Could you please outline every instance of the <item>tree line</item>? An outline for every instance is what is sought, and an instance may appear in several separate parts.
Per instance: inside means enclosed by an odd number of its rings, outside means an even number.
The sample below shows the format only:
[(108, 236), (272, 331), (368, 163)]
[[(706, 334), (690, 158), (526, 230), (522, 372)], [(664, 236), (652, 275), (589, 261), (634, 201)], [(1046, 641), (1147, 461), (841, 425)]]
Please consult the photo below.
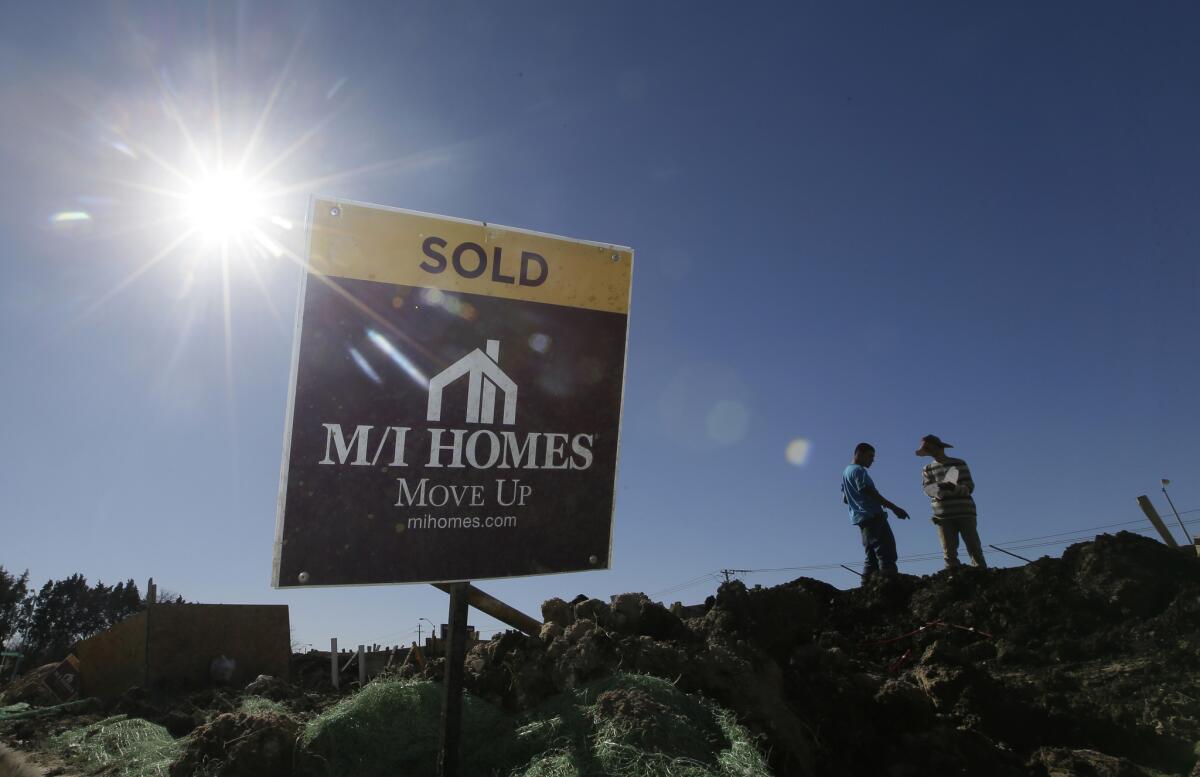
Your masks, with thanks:
[[(76, 642), (103, 631), (129, 616), (145, 608), (145, 602), (137, 586), (132, 579), (112, 585), (99, 582), (91, 586), (83, 575), (75, 574), (60, 580), (49, 580), (36, 592), (30, 587), (28, 570), (19, 576), (0, 568), (0, 646), (25, 654), (24, 666), (30, 667), (64, 659)], [(180, 603), (182, 598), (171, 596)]]

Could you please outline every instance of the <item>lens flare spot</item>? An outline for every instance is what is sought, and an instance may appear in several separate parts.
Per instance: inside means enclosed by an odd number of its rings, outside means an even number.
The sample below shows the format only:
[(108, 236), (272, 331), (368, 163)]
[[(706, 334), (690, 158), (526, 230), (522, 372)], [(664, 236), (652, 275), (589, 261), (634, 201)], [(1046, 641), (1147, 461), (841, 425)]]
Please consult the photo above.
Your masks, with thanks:
[(789, 442), (785, 451), (785, 456), (788, 462), (793, 465), (799, 467), (804, 467), (807, 463), (811, 448), (811, 443), (807, 439), (801, 438), (796, 438)]
[(423, 388), (428, 388), (429, 380), (415, 364), (392, 344), (385, 336), (374, 330), (367, 330), (367, 338), (411, 379)]
[(91, 215), (84, 211), (61, 211), (54, 214), (50, 217), (50, 222), (56, 224), (62, 224), (76, 222), (85, 222), (93, 220)]
[(327, 91), (325, 96), (326, 100), (332, 99), (343, 87), (348, 81), (347, 77), (342, 77), (334, 83), (332, 87)]
[(382, 379), (363, 355), (356, 349), (352, 347), (349, 351), (352, 358), (361, 371), (374, 383), (378, 385), (382, 383)]
[(138, 160), (138, 155), (127, 145), (120, 141), (111, 141), (110, 146), (115, 150), (131, 159)]
[(542, 333), (535, 333), (529, 337), (528, 341), (529, 347), (537, 353), (544, 354), (548, 351), (552, 344), (552, 340), (550, 336)]
[(723, 400), (716, 403), (709, 411), (706, 417), (706, 429), (710, 438), (722, 444), (731, 444), (741, 441), (745, 436), (747, 430), (749, 418), (748, 410), (741, 402), (733, 400)]

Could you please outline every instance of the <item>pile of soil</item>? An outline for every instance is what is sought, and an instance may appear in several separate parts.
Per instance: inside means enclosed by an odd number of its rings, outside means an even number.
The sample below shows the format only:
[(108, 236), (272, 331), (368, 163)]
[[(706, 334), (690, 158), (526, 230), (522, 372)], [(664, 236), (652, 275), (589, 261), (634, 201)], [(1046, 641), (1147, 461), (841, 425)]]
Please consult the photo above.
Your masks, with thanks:
[(299, 722), (291, 716), (269, 712), (250, 713), (225, 713), (194, 730), (186, 740), (184, 752), (170, 765), (169, 777), (190, 777), (203, 774), (207, 777), (289, 777), (293, 772), (296, 744), (300, 728)]
[[(507, 632), (474, 647), (467, 657), (468, 719), (481, 731), (466, 743), (494, 756), (511, 749), (510, 766), (528, 758), (524, 775), (765, 774), (767, 766), (779, 777), (855, 774), (922, 775), (1151, 777), (1200, 774), (1200, 559), (1138, 535), (1123, 533), (1072, 546), (1061, 556), (1010, 569), (945, 571), (926, 577), (882, 576), (846, 592), (807, 577), (769, 589), (728, 582), (701, 606), (668, 608), (635, 592), (604, 601), (584, 596), (546, 601), (540, 637)], [(373, 763), (431, 765), (441, 692), (428, 684), (373, 683), (352, 696), (312, 693), (319, 676), (315, 663), (292, 684), (264, 676), (244, 690), (217, 689), (176, 697), (132, 691), (103, 714), (116, 713), (166, 726), (155, 753), (174, 777), (190, 775), (323, 775), (343, 760), (363, 774), (383, 773)], [(37, 750), (39, 735), (76, 731), (102, 714), (93, 710), (78, 719), (0, 722), (0, 736)], [(440, 682), (445, 663), (406, 664), (399, 676)]]
[(1123, 532), (1070, 547), (1060, 559), (1045, 558), (1016, 569), (944, 571), (928, 577), (884, 576), (848, 592), (805, 577), (777, 587), (748, 589), (737, 580), (722, 586), (698, 615), (672, 611), (640, 594), (624, 594), (609, 603), (582, 597), (546, 601), (541, 639), (508, 633), (474, 648), (467, 658), (468, 690), (510, 710), (530, 709), (549, 696), (618, 671), (645, 673), (672, 680), (682, 690), (701, 694), (731, 710), (761, 741), (778, 775), (890, 774), (1055, 775), (1187, 775), (1196, 763), (1200, 729), (1200, 560), (1141, 536)]

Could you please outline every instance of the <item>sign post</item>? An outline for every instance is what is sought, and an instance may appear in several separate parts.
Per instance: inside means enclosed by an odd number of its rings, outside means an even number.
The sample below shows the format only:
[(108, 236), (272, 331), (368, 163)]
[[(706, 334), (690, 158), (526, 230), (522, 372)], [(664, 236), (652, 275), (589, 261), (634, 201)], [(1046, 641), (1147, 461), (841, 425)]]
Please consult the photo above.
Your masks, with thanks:
[(468, 603), (530, 634), (541, 624), (469, 585), (472, 580), (609, 569), (633, 254), (631, 249), (476, 222), (318, 197), (311, 205), (308, 254), (297, 321), (277, 518), (272, 581), (276, 588), (431, 582), (451, 594), (439, 775), (461, 774), (461, 714)]
[(462, 695), (465, 669), (468, 611), (467, 583), (456, 583), (451, 585), (445, 670), (443, 684), (442, 728), (438, 760), (438, 777), (458, 777), (462, 772), (462, 757), (461, 734), (463, 700)]

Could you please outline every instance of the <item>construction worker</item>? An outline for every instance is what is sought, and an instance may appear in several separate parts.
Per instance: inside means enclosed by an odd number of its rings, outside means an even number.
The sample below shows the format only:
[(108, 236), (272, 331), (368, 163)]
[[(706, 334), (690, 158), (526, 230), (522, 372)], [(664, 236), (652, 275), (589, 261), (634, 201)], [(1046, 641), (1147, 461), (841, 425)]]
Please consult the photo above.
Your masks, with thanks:
[(958, 550), (960, 535), (974, 566), (987, 569), (978, 533), (976, 506), (972, 496), (974, 485), (970, 471), (965, 461), (947, 456), (946, 449), (954, 447), (934, 435), (922, 436), (920, 446), (915, 452), (917, 456), (934, 458), (922, 471), (923, 488), (931, 499), (933, 523), (937, 526), (947, 568), (959, 567)]
[(882, 496), (876, 488), (867, 471), (875, 459), (875, 448), (867, 443), (859, 443), (854, 450), (853, 463), (844, 469), (842, 481), (843, 502), (848, 506), (851, 522), (859, 527), (866, 556), (863, 571), (864, 581), (877, 572), (892, 574), (897, 572), (896, 560), (897, 554), (894, 536), (887, 521), (887, 514), (884, 508), (890, 509), (901, 519), (908, 519), (908, 513)]

